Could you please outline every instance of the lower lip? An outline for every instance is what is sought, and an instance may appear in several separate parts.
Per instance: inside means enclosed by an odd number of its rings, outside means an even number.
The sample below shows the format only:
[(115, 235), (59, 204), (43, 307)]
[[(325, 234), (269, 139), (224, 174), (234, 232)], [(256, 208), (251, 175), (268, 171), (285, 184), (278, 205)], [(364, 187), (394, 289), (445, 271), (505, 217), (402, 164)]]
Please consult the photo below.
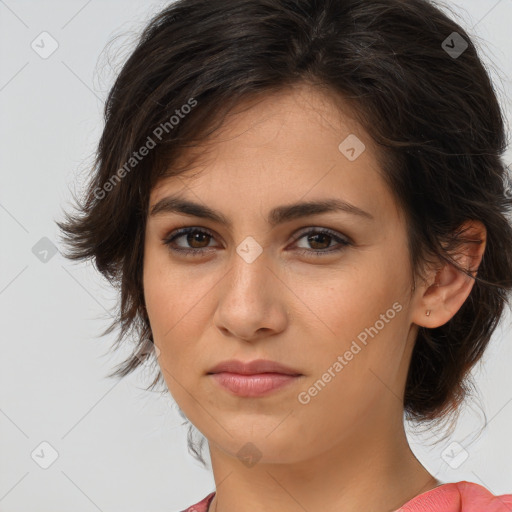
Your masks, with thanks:
[(216, 373), (211, 375), (220, 385), (238, 396), (251, 397), (257, 397), (264, 396), (285, 386), (298, 379), (301, 375), (292, 375), (276, 373), (267, 373), (247, 375), (227, 372)]

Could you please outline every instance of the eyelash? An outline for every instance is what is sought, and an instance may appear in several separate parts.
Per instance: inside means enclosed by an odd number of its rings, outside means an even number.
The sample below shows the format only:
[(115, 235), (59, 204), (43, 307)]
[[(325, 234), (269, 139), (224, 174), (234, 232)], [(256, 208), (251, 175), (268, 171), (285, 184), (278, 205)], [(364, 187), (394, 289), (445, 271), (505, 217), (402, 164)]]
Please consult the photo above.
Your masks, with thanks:
[[(352, 245), (352, 242), (345, 238), (342, 238), (333, 231), (326, 228), (321, 228), (303, 232), (299, 234), (293, 243), (295, 243), (307, 235), (326, 235), (332, 238), (341, 245), (336, 249), (317, 250), (299, 249), (298, 251), (301, 255), (310, 256), (324, 256), (343, 251), (348, 246)], [(189, 249), (177, 248), (171, 245), (175, 240), (187, 234), (194, 233), (199, 233), (207, 235), (214, 238), (214, 235), (208, 230), (195, 227), (187, 227), (178, 229), (173, 232), (163, 240), (164, 245), (168, 246), (169, 250), (188, 256), (200, 256), (206, 252), (210, 252), (212, 248)]]

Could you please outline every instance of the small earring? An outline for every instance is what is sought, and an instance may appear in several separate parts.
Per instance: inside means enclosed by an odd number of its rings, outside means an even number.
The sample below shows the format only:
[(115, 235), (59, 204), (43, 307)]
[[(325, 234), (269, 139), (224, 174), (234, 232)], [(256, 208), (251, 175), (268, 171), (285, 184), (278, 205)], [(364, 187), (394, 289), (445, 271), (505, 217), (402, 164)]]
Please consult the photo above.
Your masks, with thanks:
[(430, 316), (431, 310), (427, 310), (426, 312), (426, 316)]

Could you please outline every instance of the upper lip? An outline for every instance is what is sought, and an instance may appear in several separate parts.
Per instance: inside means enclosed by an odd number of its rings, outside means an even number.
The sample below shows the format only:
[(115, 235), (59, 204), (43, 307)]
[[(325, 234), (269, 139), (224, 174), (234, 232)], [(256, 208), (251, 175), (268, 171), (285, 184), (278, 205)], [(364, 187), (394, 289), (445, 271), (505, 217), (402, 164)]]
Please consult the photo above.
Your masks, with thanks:
[(270, 373), (278, 373), (292, 375), (302, 375), (298, 371), (274, 361), (259, 359), (247, 362), (243, 362), (238, 360), (232, 360), (224, 361), (211, 368), (208, 373), (215, 373), (226, 372), (249, 375), (253, 374)]

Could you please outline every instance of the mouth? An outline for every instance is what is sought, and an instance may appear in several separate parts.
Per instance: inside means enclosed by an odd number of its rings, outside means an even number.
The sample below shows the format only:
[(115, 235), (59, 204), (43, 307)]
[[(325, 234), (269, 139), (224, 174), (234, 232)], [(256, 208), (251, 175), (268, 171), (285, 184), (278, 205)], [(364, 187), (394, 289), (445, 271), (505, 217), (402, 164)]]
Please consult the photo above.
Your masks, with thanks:
[(298, 380), (303, 375), (296, 370), (273, 361), (263, 360), (256, 360), (246, 363), (235, 360), (230, 360), (218, 364), (207, 373), (221, 388), (228, 391), (237, 396), (246, 397), (262, 397), (285, 387)]

